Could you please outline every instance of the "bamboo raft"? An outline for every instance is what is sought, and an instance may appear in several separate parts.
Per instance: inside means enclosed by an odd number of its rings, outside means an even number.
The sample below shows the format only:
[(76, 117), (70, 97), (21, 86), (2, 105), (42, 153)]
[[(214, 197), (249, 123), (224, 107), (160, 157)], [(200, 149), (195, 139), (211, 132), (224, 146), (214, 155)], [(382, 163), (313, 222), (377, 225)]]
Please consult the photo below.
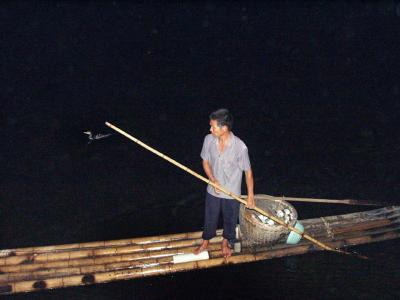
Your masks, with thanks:
[[(174, 264), (173, 256), (179, 254), (192, 253), (201, 241), (201, 232), (182, 233), (129, 239), (48, 246), (0, 250), (0, 294), (9, 294), (92, 284), (150, 276), (160, 275), (206, 268), (258, 261), (280, 257), (303, 254), (323, 250), (307, 240), (302, 240), (298, 245), (277, 244), (272, 246), (258, 247), (242, 247), (241, 252), (235, 253), (229, 258), (224, 258), (221, 253), (220, 244), (222, 240), (220, 229), (217, 236), (210, 241), (209, 252), (209, 259), (179, 263)], [(389, 206), (383, 208), (356, 213), (302, 220), (305, 230), (331, 247), (340, 248), (399, 238), (400, 234), (400, 206)]]

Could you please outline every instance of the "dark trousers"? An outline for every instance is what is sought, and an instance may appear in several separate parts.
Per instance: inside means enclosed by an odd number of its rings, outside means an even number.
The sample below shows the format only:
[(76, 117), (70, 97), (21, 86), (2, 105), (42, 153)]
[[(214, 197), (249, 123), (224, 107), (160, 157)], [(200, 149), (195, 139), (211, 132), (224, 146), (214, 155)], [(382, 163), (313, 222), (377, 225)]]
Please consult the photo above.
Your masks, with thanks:
[(235, 230), (239, 214), (240, 203), (233, 199), (218, 198), (206, 192), (205, 207), (205, 212), (204, 229), (202, 237), (205, 240), (209, 240), (216, 236), (216, 232), (220, 213), (222, 210), (223, 222), (223, 237), (231, 243), (235, 242)]

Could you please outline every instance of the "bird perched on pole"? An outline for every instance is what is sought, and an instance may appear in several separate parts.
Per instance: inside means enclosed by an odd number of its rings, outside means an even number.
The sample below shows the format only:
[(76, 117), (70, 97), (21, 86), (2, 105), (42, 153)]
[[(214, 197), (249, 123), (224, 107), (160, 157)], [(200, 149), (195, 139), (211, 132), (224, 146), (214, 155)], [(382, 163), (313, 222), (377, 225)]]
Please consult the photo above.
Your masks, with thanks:
[(89, 141), (88, 144), (89, 144), (95, 140), (98, 140), (106, 138), (112, 135), (112, 133), (107, 134), (103, 134), (99, 133), (98, 134), (94, 134), (90, 131), (86, 131), (82, 133), (89, 135), (88, 136)]

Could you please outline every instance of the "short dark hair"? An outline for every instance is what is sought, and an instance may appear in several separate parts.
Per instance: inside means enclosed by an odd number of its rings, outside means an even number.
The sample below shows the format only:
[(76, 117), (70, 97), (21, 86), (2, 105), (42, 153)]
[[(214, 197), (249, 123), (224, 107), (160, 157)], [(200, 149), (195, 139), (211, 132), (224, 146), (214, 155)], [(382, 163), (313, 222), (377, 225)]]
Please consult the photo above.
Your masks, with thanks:
[(209, 117), (211, 121), (212, 120), (216, 120), (219, 127), (227, 126), (229, 130), (231, 130), (233, 125), (233, 117), (229, 110), (224, 108), (221, 108), (211, 113)]

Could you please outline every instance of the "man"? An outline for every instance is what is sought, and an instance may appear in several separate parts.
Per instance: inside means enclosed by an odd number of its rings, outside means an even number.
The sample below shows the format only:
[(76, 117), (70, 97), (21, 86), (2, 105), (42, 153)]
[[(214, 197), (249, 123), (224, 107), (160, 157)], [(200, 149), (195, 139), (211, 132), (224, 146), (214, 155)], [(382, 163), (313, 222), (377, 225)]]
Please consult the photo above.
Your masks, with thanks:
[[(243, 170), (245, 173), (248, 197), (247, 202), (247, 208), (254, 208), (254, 182), (247, 148), (243, 141), (234, 135), (232, 131), (233, 117), (227, 109), (220, 109), (210, 114), (210, 133), (205, 137), (201, 153), (202, 162), (203, 168), (210, 181), (223, 188), (237, 195), (241, 195), (241, 185)], [(229, 257), (232, 253), (231, 248), (235, 240), (235, 230), (239, 213), (240, 203), (211, 185), (208, 185), (206, 194), (204, 227), (202, 244), (195, 251), (195, 255), (207, 249), (210, 239), (216, 236), (216, 231), (220, 212), (222, 211), (223, 221), (223, 233), (222, 252), (224, 257)]]

